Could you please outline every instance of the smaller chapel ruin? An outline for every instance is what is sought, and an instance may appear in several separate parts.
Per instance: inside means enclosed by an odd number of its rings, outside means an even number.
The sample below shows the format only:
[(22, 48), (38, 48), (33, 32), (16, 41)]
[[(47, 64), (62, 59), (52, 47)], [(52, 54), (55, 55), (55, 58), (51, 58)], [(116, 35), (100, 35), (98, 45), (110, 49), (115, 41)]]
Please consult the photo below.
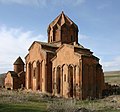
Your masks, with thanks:
[(49, 24), (47, 32), (48, 32), (48, 43), (36, 41), (33, 42), (29, 49), (29, 53), (27, 54), (25, 58), (26, 62), (26, 78), (25, 82), (26, 86), (26, 89), (30, 89), (34, 91), (38, 90), (44, 93), (49, 93), (56, 96), (59, 96), (67, 98), (75, 98), (79, 99), (94, 98), (98, 98), (102, 96), (102, 93), (105, 87), (103, 70), (101, 65), (99, 63), (99, 58), (93, 55), (93, 52), (79, 44), (78, 41), (78, 26), (67, 16), (66, 16), (63, 11), (56, 19)]
[(20, 58), (22, 57), (18, 57), (16, 61), (15, 61), (13, 65), (14, 65), (14, 71), (8, 71), (5, 78), (5, 84), (4, 84), (6, 89), (18, 89), (26, 87), (25, 86), (25, 78), (24, 65), (25, 65), (22, 59)]

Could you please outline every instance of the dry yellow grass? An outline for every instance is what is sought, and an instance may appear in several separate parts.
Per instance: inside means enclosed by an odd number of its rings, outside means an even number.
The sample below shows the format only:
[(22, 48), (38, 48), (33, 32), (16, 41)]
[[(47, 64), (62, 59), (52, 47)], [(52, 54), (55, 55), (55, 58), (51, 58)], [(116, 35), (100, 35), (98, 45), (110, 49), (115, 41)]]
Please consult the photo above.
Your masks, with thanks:
[(38, 92), (35, 93), (31, 91), (30, 92), (22, 91), (16, 91), (0, 90), (0, 112), (13, 112), (14, 109), (14, 112), (45, 112), (49, 110), (51, 112), (74, 112), (72, 111), (78, 108), (85, 108), (95, 112), (120, 112), (120, 97), (119, 95), (115, 96), (115, 95), (107, 97), (108, 98), (93, 100), (87, 100), (83, 101), (70, 99), (52, 98), (50, 96), (44, 95)]
[(111, 72), (105, 72), (104, 74), (105, 78), (105, 82), (107, 82), (113, 85), (120, 85), (120, 71), (113, 71)]
[[(90, 110), (94, 112), (120, 112), (120, 95), (114, 95), (107, 97), (103, 99), (89, 100), (82, 101), (78, 100), (74, 100), (70, 99), (66, 100), (67, 99), (52, 98), (46, 95), (44, 95), (38, 92), (34, 92), (30, 91), (29, 92), (25, 91), (10, 91), (3, 89), (1, 89), (0, 92), (0, 112), (20, 112), (44, 112), (48, 111), (55, 112), (71, 112), (78, 108), (85, 108)], [(115, 72), (113, 73), (114, 72), (107, 74), (105, 72), (105, 81), (110, 83), (113, 84), (120, 84), (120, 74)]]

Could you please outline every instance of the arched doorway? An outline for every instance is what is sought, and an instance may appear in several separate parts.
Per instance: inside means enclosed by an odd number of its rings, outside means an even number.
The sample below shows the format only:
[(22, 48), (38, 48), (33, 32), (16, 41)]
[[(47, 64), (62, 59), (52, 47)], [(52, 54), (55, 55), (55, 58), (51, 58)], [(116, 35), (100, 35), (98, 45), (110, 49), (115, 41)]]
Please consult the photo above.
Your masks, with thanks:
[(68, 81), (69, 85), (69, 96), (72, 97), (73, 97), (73, 67), (71, 66), (69, 66), (69, 77), (68, 75), (69, 81), (68, 79), (69, 83)]

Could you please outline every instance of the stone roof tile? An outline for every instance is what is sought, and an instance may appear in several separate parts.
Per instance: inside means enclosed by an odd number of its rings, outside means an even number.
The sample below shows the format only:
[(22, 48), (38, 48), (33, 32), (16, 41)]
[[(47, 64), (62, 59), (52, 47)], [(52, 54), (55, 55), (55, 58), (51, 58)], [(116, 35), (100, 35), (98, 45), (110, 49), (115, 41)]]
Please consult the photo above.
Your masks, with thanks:
[(63, 26), (65, 23), (70, 25), (71, 27), (71, 25), (76, 26), (74, 27), (78, 29), (78, 27), (69, 17), (65, 15), (63, 11), (62, 12), (56, 19), (53, 19), (55, 20), (51, 22), (48, 27), (48, 32), (50, 27), (51, 28), (58, 24), (59, 26)]
[(19, 56), (15, 62), (14, 61), (14, 65), (16, 65), (20, 64), (24, 65), (24, 63), (20, 56)]

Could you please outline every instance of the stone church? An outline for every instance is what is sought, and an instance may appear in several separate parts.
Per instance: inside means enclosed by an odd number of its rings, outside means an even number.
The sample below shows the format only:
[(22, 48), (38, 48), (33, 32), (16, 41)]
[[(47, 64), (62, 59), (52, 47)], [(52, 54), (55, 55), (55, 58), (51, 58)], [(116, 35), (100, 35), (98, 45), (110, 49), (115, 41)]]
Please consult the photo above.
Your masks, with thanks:
[(14, 70), (12, 71), (8, 71), (6, 74), (5, 80), (4, 83), (6, 89), (15, 89), (13, 90), (23, 88), (25, 87), (25, 78), (24, 65), (25, 65), (22, 59), (20, 58), (22, 57), (18, 57), (16, 61), (15, 61), (13, 65), (14, 65)]
[(66, 16), (63, 11), (55, 20), (50, 23), (47, 30), (48, 36), (48, 43), (36, 41), (33, 42), (29, 49), (29, 52), (25, 58), (26, 62), (26, 87), (27, 89), (31, 89), (35, 91), (38, 90), (44, 93), (49, 93), (53, 95), (68, 98), (72, 97), (73, 98), (83, 99), (90, 98), (98, 98), (102, 96), (102, 92), (104, 89), (105, 85), (104, 80), (104, 76), (102, 67), (99, 63), (99, 58), (98, 58), (92, 54), (94, 53), (90, 51), (90, 49), (85, 48), (81, 45), (78, 42), (78, 26), (67, 16)]

